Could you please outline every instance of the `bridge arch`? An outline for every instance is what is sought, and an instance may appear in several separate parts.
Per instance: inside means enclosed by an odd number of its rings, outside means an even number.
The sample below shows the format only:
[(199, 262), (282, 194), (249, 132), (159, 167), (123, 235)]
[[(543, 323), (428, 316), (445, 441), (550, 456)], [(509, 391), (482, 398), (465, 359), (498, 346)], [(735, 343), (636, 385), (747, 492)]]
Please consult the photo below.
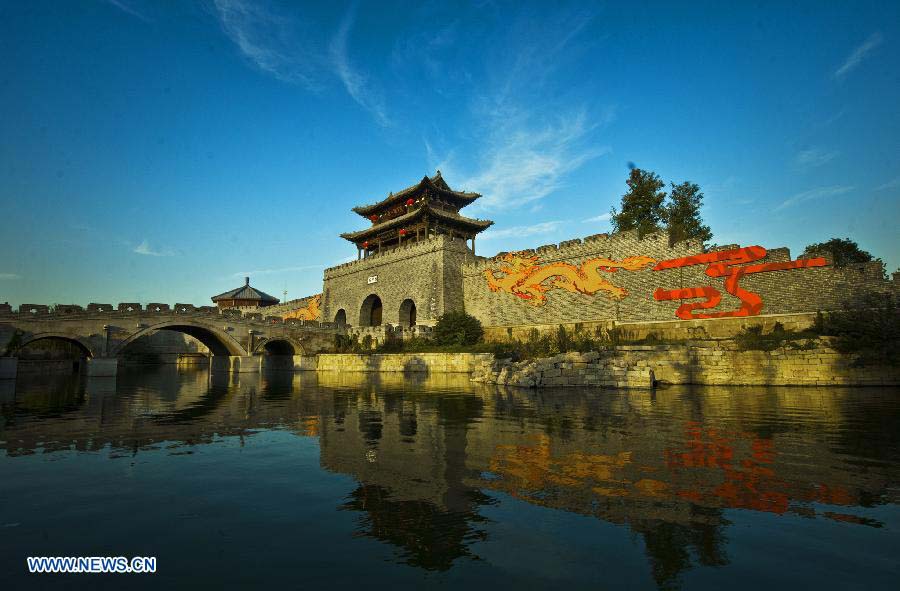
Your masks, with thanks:
[(13, 356), (17, 356), (20, 351), (29, 345), (39, 341), (48, 340), (59, 340), (68, 342), (76, 346), (76, 348), (82, 352), (86, 358), (92, 358), (96, 356), (90, 344), (84, 338), (74, 335), (58, 332), (43, 332), (30, 335), (23, 340), (16, 348)]
[(183, 333), (195, 338), (208, 348), (212, 356), (248, 356), (246, 349), (232, 336), (224, 330), (205, 324), (186, 320), (170, 321), (164, 322), (142, 328), (121, 341), (111, 353), (113, 356), (117, 356), (128, 344), (141, 337), (160, 330), (169, 330)]
[(304, 355), (304, 350), (302, 346), (294, 340), (279, 336), (263, 340), (256, 344), (253, 351), (253, 355)]

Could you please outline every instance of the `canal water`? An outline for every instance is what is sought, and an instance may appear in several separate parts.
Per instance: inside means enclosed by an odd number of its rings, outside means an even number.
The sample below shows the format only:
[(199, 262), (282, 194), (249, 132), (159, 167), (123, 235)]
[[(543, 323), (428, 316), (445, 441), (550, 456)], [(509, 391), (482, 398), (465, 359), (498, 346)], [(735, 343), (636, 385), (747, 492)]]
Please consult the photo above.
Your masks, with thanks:
[[(122, 371), (116, 379), (26, 374), (0, 387), (0, 587), (92, 589), (355, 588), (517, 588), (852, 589), (895, 588), (900, 575), (900, 397), (899, 389), (671, 388), (656, 391), (572, 390), (525, 391), (470, 384), (464, 376), (440, 375), (406, 378), (394, 375), (287, 373), (226, 375), (165, 367)], [(156, 575), (28, 575), (26, 556), (157, 556)]]

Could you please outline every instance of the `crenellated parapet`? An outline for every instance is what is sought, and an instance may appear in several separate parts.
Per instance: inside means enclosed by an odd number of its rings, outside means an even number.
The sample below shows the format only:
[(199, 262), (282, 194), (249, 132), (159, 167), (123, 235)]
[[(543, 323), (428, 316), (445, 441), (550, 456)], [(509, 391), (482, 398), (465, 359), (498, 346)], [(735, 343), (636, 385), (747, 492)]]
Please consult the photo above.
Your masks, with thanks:
[(685, 241), (670, 247), (666, 234), (658, 233), (638, 238), (636, 232), (601, 234), (468, 261), (463, 264), (465, 310), (479, 318), (486, 326), (548, 325), (606, 320), (633, 321), (718, 318), (837, 310), (869, 293), (900, 293), (898, 280), (885, 280), (880, 261), (836, 268), (830, 255), (804, 254), (793, 260), (788, 247), (767, 248), (757, 245), (723, 245), (704, 250), (698, 241)]

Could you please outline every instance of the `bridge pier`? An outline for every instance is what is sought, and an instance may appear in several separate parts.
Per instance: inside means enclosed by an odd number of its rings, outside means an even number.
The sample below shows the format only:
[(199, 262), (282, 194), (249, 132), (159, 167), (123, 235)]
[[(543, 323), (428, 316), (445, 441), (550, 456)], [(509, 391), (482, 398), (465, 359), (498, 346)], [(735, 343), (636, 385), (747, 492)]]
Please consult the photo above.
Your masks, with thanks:
[(17, 365), (18, 359), (14, 357), (0, 357), (0, 379), (16, 379), (17, 375)]
[(90, 377), (115, 377), (117, 374), (118, 359), (114, 357), (87, 358), (86, 362), (86, 375)]
[(236, 356), (212, 355), (210, 358), (210, 363), (209, 367), (211, 372), (246, 373), (259, 373), (261, 366), (261, 356)]

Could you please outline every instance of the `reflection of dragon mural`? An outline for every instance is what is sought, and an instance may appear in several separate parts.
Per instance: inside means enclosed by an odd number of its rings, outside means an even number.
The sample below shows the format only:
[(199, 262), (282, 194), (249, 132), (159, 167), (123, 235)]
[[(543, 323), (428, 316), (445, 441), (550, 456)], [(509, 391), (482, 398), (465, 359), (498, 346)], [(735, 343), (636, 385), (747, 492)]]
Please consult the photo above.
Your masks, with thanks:
[(526, 256), (522, 253), (511, 253), (503, 256), (504, 264), (496, 270), (506, 275), (497, 276), (494, 269), (485, 269), (485, 275), (489, 288), (494, 292), (503, 291), (529, 301), (532, 305), (539, 306), (546, 304), (546, 291), (556, 288), (588, 295), (603, 291), (616, 300), (623, 298), (628, 294), (625, 289), (614, 285), (601, 276), (600, 272), (612, 273), (621, 269), (631, 271), (640, 270), (656, 263), (651, 257), (645, 256), (628, 257), (620, 261), (603, 258), (593, 258), (585, 261), (578, 267), (567, 263), (559, 262), (543, 265), (537, 264), (538, 256)]
[(314, 296), (307, 302), (307, 306), (290, 312), (284, 315), (283, 319), (319, 320), (321, 313), (320, 306), (321, 294)]

